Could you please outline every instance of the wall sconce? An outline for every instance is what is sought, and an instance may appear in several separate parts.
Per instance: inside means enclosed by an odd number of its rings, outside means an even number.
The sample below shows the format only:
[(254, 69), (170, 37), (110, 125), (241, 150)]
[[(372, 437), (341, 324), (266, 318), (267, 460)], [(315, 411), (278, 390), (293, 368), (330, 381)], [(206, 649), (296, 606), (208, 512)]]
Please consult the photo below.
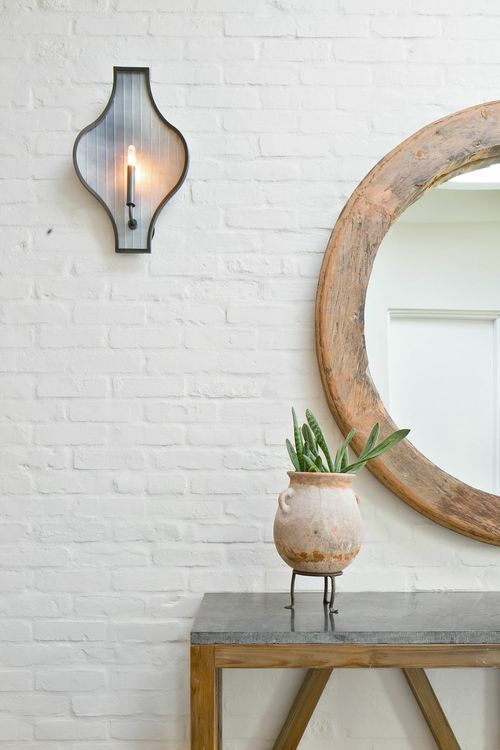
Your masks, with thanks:
[(113, 89), (109, 100), (102, 114), (95, 121), (80, 132), (74, 144), (73, 159), (75, 170), (82, 184), (103, 205), (112, 223), (115, 237), (115, 251), (125, 253), (150, 253), (155, 222), (162, 208), (180, 187), (186, 177), (189, 159), (187, 144), (182, 134), (162, 116), (153, 98), (150, 85), (149, 68), (114, 67)]

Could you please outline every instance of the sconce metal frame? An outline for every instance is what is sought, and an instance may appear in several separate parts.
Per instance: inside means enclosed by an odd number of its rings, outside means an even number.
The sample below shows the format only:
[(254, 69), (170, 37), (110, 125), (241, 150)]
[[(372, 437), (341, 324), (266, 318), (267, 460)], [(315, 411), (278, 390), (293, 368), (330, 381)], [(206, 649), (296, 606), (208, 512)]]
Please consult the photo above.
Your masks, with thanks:
[[(113, 84), (110, 98), (105, 108), (97, 119), (87, 126), (78, 135), (73, 146), (73, 162), (76, 173), (79, 179), (84, 186), (104, 208), (112, 224), (115, 240), (115, 251), (119, 253), (151, 253), (151, 242), (154, 235), (156, 219), (165, 205), (179, 189), (185, 180), (189, 165), (189, 153), (187, 144), (183, 134), (162, 115), (154, 99), (150, 84), (149, 67), (126, 67), (114, 66), (113, 71)], [(144, 221), (143, 233), (145, 236), (145, 225), (149, 219), (145, 247), (133, 247), (134, 243), (123, 242), (115, 215), (103, 197), (86, 179), (78, 162), (78, 151), (86, 136), (99, 127), (106, 119), (114, 105), (117, 91), (119, 75), (142, 74), (144, 78), (145, 89), (152, 111), (160, 120), (161, 124), (179, 139), (176, 148), (178, 153), (182, 153), (183, 161), (183, 166), (175, 182), (161, 199), (150, 218)], [(123, 208), (126, 213), (126, 222), (130, 231), (135, 231), (138, 225), (134, 218), (130, 223), (131, 211), (127, 197), (123, 202)], [(127, 184), (119, 193), (127, 196)], [(115, 171), (125, 171), (117, 168), (116, 157), (113, 161)], [(100, 151), (96, 133), (96, 154)], [(117, 161), (121, 166), (121, 159), (125, 158), (123, 154)], [(96, 183), (98, 180), (96, 165)], [(132, 243), (132, 247), (126, 245)]]

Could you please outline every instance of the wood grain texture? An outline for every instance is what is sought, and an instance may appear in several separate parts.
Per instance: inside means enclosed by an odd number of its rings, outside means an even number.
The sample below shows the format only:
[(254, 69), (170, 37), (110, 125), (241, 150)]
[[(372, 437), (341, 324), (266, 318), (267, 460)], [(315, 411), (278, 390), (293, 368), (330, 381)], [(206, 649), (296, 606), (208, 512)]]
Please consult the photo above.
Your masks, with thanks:
[(423, 669), (415, 668), (402, 670), (407, 681), (418, 704), (433, 736), (439, 750), (460, 750), (460, 747), (429, 681)]
[[(461, 111), (425, 127), (398, 146), (377, 164), (353, 193), (338, 219), (327, 247), (320, 275), (316, 301), (316, 339), (319, 367), (329, 407), (344, 435), (354, 426), (358, 431), (351, 446), (359, 453), (374, 422), (379, 421), (384, 436), (397, 428), (383, 404), (370, 375), (364, 336), (364, 308), (366, 292), (374, 260), (382, 239), (399, 216), (426, 191), (451, 177), (500, 160), (500, 102), (491, 102)], [(438, 468), (406, 440), (367, 466), (384, 484), (412, 507), (439, 524), (462, 534), (491, 544), (500, 545), (500, 498), (467, 485)]]
[(321, 669), (337, 667), (365, 668), (370, 667), (398, 667), (402, 668), (419, 667), (500, 667), (500, 645), (475, 645), (449, 644), (417, 645), (355, 644), (313, 645), (301, 644), (285, 645), (281, 644), (269, 645), (227, 645), (215, 645), (215, 665), (219, 668), (304, 668)]
[(294, 700), (285, 722), (276, 741), (273, 746), (273, 750), (296, 750), (333, 670), (329, 669), (309, 669)]
[(202, 646), (191, 645), (191, 750), (219, 750), (221, 746), (221, 673), (215, 666), (215, 647), (211, 645)]

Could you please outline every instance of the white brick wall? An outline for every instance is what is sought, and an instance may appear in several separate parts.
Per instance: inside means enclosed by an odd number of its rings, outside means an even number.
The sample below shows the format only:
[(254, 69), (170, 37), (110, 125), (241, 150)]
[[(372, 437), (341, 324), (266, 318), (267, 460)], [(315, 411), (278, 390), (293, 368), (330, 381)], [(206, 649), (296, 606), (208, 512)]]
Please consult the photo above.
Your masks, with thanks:
[[(0, 430), (1, 452), (0, 552), (0, 748), (26, 750), (187, 750), (187, 642), (190, 624), (204, 590), (278, 590), (288, 585), (288, 572), (275, 553), (270, 534), (278, 490), (285, 486), (287, 462), (282, 442), (289, 429), (289, 406), (313, 406), (333, 439), (338, 435), (322, 395), (313, 349), (313, 299), (323, 250), (339, 210), (359, 179), (391, 147), (431, 119), (499, 95), (498, 36), (500, 32), (500, 3), (489, 0), (72, 0), (3, 0), (0, 49), (3, 65), (0, 87)], [(108, 218), (79, 184), (71, 164), (71, 146), (78, 131), (96, 117), (109, 96), (113, 65), (150, 65), (154, 92), (161, 109), (187, 136), (192, 160), (188, 181), (159, 217), (152, 256), (116, 256)], [(500, 588), (498, 550), (452, 534), (415, 514), (367, 473), (358, 480), (367, 535), (362, 553), (341, 582), (344, 589)], [(434, 747), (399, 673), (338, 672), (334, 675), (303, 742), (304, 749), (395, 750)], [(225, 747), (229, 750), (269, 748), (301, 676), (294, 673), (232, 673), (225, 676)], [(430, 675), (465, 749), (492, 750), (500, 745), (495, 674), (436, 671)]]

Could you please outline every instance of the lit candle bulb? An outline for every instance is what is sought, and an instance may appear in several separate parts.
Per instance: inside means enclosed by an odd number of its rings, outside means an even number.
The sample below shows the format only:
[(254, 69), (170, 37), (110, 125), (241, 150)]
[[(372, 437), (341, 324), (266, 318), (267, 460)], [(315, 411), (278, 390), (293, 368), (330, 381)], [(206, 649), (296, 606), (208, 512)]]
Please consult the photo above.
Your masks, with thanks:
[(135, 229), (137, 226), (137, 222), (133, 216), (132, 208), (135, 208), (135, 182), (136, 160), (136, 149), (134, 145), (129, 145), (127, 152), (127, 199), (126, 204), (129, 208), (129, 218), (128, 225), (131, 229)]
[(127, 153), (127, 205), (135, 206), (135, 179), (136, 157), (136, 150), (134, 145), (129, 145)]
[(136, 149), (134, 145), (129, 145), (128, 147), (127, 158), (127, 165), (135, 167), (136, 165)]

